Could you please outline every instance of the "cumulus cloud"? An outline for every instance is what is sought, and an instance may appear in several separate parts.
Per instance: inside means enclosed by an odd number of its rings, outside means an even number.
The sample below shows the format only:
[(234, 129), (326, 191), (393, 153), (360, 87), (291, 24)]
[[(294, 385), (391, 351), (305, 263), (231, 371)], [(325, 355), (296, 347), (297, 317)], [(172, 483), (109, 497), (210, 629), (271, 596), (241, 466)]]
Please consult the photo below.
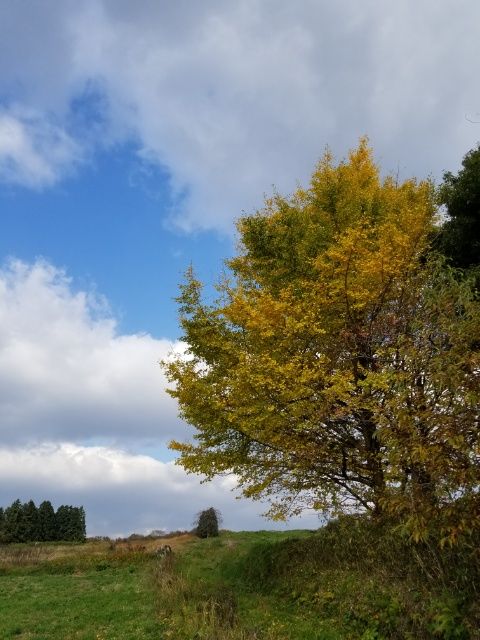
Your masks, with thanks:
[[(167, 456), (166, 462), (138, 452), (157, 450), (165, 454), (165, 444), (171, 437), (188, 438), (186, 427), (177, 417), (177, 404), (165, 393), (165, 380), (157, 361), (183, 345), (145, 335), (120, 335), (104, 299), (92, 292), (77, 290), (65, 272), (40, 259), (34, 265), (12, 260), (0, 269), (0, 506), (8, 505), (19, 496), (23, 501), (49, 499), (55, 504), (83, 504), (87, 509), (89, 535), (124, 535), (135, 531), (145, 533), (153, 529), (190, 529), (196, 511), (213, 505), (224, 513), (226, 526), (233, 528), (256, 528), (270, 526), (259, 516), (267, 507), (246, 500), (236, 501), (231, 489), (235, 486), (235, 478), (228, 476), (202, 485), (198, 476), (188, 475)], [(314, 516), (302, 522), (317, 527), (318, 519)]]
[(9, 444), (61, 440), (78, 442), (95, 441), (123, 442), (149, 440), (164, 442), (174, 435), (184, 434), (184, 425), (178, 420), (176, 404), (165, 392), (166, 383), (158, 363), (178, 345), (146, 334), (120, 335), (105, 300), (91, 292), (76, 291), (65, 272), (44, 261), (29, 265), (19, 261), (10, 261), (0, 271), (0, 441)]
[[(83, 504), (86, 510), (88, 534), (118, 536), (136, 532), (147, 533), (154, 529), (174, 530), (191, 528), (194, 517), (199, 510), (213, 506), (223, 513), (225, 527), (235, 529), (282, 528), (264, 520), (260, 515), (266, 506), (246, 500), (237, 500), (232, 492), (235, 482), (232, 476), (201, 485), (197, 476), (189, 476), (172, 462), (161, 462), (150, 457), (104, 447), (86, 447), (65, 443), (31, 448), (0, 448), (0, 504), (9, 504), (18, 497), (25, 501), (32, 498), (38, 503), (47, 498), (57, 507), (61, 504)], [(310, 514), (290, 521), (289, 527), (317, 528), (320, 522), (317, 515)]]
[[(102, 133), (87, 140), (89, 146), (127, 140), (136, 142), (140, 160), (168, 167), (179, 202), (173, 218), (184, 228), (230, 229), (233, 218), (260, 205), (264, 194), (274, 182), (281, 191), (291, 191), (297, 179), (304, 180), (327, 142), (340, 155), (364, 133), (370, 134), (382, 164), (388, 171), (440, 175), (444, 169), (453, 169), (479, 136), (477, 127), (464, 118), (480, 109), (480, 88), (475, 75), (480, 43), (474, 28), (480, 18), (480, 5), (472, 0), (421, 3), (368, 0), (360, 4), (351, 0), (330, 3), (307, 0), (297, 3), (270, 0), (260, 3), (253, 0), (161, 3), (148, 0), (133, 5), (122, 0), (92, 0), (82, 3), (33, 3), (26, 21), (23, 3), (5, 3), (0, 9), (0, 93), (7, 103), (11, 100), (55, 116), (66, 132), (85, 143), (85, 129), (77, 132), (71, 117), (84, 93), (101, 95)], [(9, 172), (10, 180), (32, 184), (32, 177), (18, 168)], [(67, 153), (51, 171), (58, 172), (73, 161)]]

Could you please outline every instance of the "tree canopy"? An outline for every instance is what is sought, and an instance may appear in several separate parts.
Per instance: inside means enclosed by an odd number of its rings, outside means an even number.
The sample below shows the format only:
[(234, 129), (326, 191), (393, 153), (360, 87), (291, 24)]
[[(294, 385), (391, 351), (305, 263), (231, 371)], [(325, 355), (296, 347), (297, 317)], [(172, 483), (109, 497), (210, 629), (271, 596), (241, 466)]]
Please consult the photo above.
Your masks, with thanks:
[(0, 543), (52, 541), (56, 540), (81, 542), (85, 540), (86, 533), (85, 524), (85, 512), (83, 507), (60, 506), (56, 513), (49, 501), (42, 502), (38, 508), (32, 500), (22, 504), (18, 498), (6, 509), (0, 508)]
[(218, 286), (219, 298), (211, 304), (202, 299), (202, 286), (190, 269), (178, 299), (187, 352), (164, 363), (183, 418), (196, 428), (195, 443), (171, 443), (185, 469), (208, 476), (233, 471), (246, 496), (271, 500), (270, 516), (282, 518), (308, 507), (333, 512), (358, 508), (377, 514), (392, 509), (408, 518), (419, 537), (433, 507), (474, 493), (478, 478), (478, 352), (471, 351), (475, 334), (479, 335), (479, 306), (467, 281), (461, 285), (427, 249), (435, 223), (436, 209), (433, 185), (428, 181), (407, 180), (400, 183), (393, 177), (382, 178), (365, 139), (338, 165), (327, 151), (314, 172), (308, 189), (299, 188), (289, 199), (276, 193), (257, 214), (239, 219), (239, 254), (228, 262), (229, 274)]
[(444, 181), (440, 189), (440, 202), (445, 205), (448, 217), (440, 232), (438, 240), (438, 247), (447, 257), (453, 266), (464, 269), (480, 265), (480, 146), (467, 152), (462, 162), (462, 168), (456, 175), (451, 172), (444, 173)]

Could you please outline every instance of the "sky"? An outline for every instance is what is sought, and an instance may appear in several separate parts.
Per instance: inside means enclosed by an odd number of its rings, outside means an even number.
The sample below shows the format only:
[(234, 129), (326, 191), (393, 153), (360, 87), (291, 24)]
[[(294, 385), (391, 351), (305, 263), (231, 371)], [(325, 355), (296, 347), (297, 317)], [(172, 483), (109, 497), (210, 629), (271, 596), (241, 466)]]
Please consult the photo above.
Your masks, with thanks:
[[(194, 429), (178, 419), (175, 403), (168, 395), (159, 361), (181, 347), (175, 298), (182, 275), (190, 264), (210, 288), (221, 275), (225, 260), (236, 252), (235, 220), (258, 209), (273, 190), (286, 194), (306, 182), (327, 145), (339, 160), (367, 134), (383, 173), (441, 180), (444, 170), (458, 171), (463, 155), (480, 141), (480, 84), (478, 80), (480, 4), (474, 0), (334, 0), (206, 0), (202, 1), (124, 0), (22, 0), (0, 3), (0, 506), (18, 499), (86, 506), (88, 535), (122, 535), (159, 529), (189, 529), (198, 510), (214, 506), (222, 512), (226, 529), (255, 529), (279, 527), (260, 516), (268, 506), (238, 498), (233, 476), (206, 483), (182, 470), (167, 445), (170, 439), (190, 438)], [(280, 526), (316, 528), (321, 524), (317, 514), (307, 513)]]

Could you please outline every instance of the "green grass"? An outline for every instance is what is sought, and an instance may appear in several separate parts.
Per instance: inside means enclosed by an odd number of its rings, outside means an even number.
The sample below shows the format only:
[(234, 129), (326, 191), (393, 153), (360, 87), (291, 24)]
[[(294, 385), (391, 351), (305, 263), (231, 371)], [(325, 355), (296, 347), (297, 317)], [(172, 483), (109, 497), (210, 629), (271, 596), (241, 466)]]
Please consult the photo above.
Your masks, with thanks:
[(111, 559), (106, 552), (99, 555), (79, 546), (78, 552), (64, 558), (35, 562), (14, 563), (3, 569), (0, 579), (0, 639), (14, 638), (25, 640), (132, 640), (161, 638), (159, 626), (155, 615), (151, 576), (151, 561), (141, 558), (139, 554)]
[[(276, 612), (276, 600), (270, 596), (253, 593), (232, 581), (223, 573), (230, 560), (243, 557), (254, 544), (260, 541), (267, 542), (293, 535), (263, 532), (246, 533), (224, 533), (218, 538), (192, 541), (174, 560), (159, 567), (156, 575), (157, 593), (157, 609), (164, 626), (164, 637), (179, 640), (195, 639), (202, 640), (237, 640), (264, 639), (279, 640), (290, 637), (292, 624), (303, 626), (300, 620), (290, 619), (285, 613), (279, 618)], [(299, 636), (308, 640), (309, 635), (304, 634)]]
[(312, 534), (306, 531), (285, 532), (260, 532), (224, 533), (218, 538), (192, 541), (172, 565), (160, 568), (157, 574), (157, 607), (164, 624), (165, 637), (177, 640), (198, 639), (203, 640), (342, 640), (344, 636), (335, 621), (323, 620), (314, 612), (299, 608), (295, 602), (283, 597), (274, 591), (265, 590), (261, 583), (252, 583), (241, 571), (253, 549), (260, 547), (270, 548), (279, 543), (295, 540), (308, 540)]
[(340, 519), (317, 532), (222, 532), (221, 537), (202, 540), (187, 536), (169, 540), (176, 553), (160, 561), (151, 554), (155, 541), (147, 548), (104, 543), (79, 545), (14, 545), (0, 548), (0, 639), (18, 638), (26, 640), (350, 640), (475, 640), (480, 638), (480, 571), (478, 540), (466, 540), (458, 548), (439, 550), (435, 544), (412, 545), (391, 527), (352, 517)]
[(177, 640), (336, 640), (417, 640), (426, 639), (463, 640), (480, 638), (480, 589), (478, 545), (471, 541), (457, 548), (440, 551), (435, 544), (412, 545), (390, 526), (380, 525), (358, 518), (343, 518), (314, 534), (302, 531), (283, 534), (263, 532), (249, 533), (224, 533), (220, 538), (192, 542), (174, 564), (162, 568), (157, 574), (157, 607), (165, 626), (165, 637)]
[(0, 577), (0, 637), (39, 640), (78, 638), (84, 640), (100, 640), (158, 638), (158, 626), (155, 622), (145, 577), (124, 569), (115, 571), (111, 569), (101, 573), (89, 573), (80, 576), (70, 575), (17, 575)]

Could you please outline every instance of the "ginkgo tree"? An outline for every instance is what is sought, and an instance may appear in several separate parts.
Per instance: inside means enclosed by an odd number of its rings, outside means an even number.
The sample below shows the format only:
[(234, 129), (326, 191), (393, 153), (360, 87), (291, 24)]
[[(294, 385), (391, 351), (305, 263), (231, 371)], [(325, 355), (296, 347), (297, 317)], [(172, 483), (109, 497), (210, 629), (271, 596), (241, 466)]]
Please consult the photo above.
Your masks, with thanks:
[[(417, 315), (428, 316), (428, 294), (438, 267), (427, 251), (436, 217), (433, 183), (412, 179), (401, 182), (390, 176), (382, 178), (365, 138), (345, 161), (336, 164), (330, 152), (326, 152), (313, 173), (309, 188), (299, 188), (290, 198), (275, 194), (257, 214), (243, 217), (237, 222), (240, 239), (238, 255), (228, 262), (229, 271), (218, 286), (218, 300), (204, 301), (201, 284), (190, 269), (178, 297), (186, 351), (163, 362), (183, 418), (196, 428), (193, 442), (171, 442), (171, 447), (180, 453), (178, 461), (187, 471), (212, 476), (234, 472), (245, 496), (270, 499), (270, 516), (282, 518), (308, 507), (335, 512), (357, 508), (378, 514), (393, 504), (399, 512), (404, 506), (397, 497), (421, 495), (424, 503), (436, 501), (434, 481), (440, 481), (425, 463), (425, 450), (415, 457), (418, 446), (413, 426), (401, 417), (411, 403), (407, 390), (418, 389), (419, 373), (412, 360), (415, 349), (430, 349), (424, 327), (415, 326)], [(427, 411), (418, 402), (415, 411)], [(456, 309), (447, 312), (451, 321)]]

